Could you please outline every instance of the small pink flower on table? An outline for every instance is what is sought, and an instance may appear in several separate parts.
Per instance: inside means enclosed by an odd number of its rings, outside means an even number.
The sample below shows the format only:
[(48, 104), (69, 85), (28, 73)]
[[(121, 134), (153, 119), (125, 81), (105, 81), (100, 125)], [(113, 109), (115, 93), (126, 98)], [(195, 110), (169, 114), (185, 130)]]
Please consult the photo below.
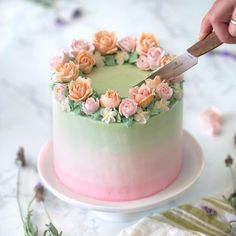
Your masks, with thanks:
[(137, 110), (137, 104), (134, 100), (127, 98), (122, 100), (119, 106), (119, 113), (127, 118), (135, 114)]
[(165, 51), (159, 47), (153, 47), (149, 48), (149, 49), (147, 53), (147, 61), (149, 65), (149, 67), (151, 70), (155, 70), (161, 66), (161, 60), (165, 54)]
[(67, 52), (65, 51), (58, 51), (51, 60), (50, 63), (51, 68), (54, 70), (58, 64), (63, 64), (69, 61), (69, 56)]
[(134, 36), (130, 35), (131, 36), (127, 36), (123, 38), (119, 41), (118, 42), (118, 46), (124, 51), (130, 53), (134, 52), (136, 48), (136, 38)]
[(91, 97), (89, 98), (87, 98), (86, 102), (82, 104), (82, 109), (86, 115), (90, 115), (96, 112), (99, 108), (99, 100), (97, 99), (95, 99)]
[(64, 93), (66, 89), (66, 84), (56, 83), (56, 84), (53, 89), (54, 93), (54, 96), (56, 100), (60, 102), (64, 99), (65, 99)]
[(91, 44), (93, 43), (82, 39), (78, 40), (73, 40), (71, 44), (71, 54), (75, 56), (76, 57), (78, 53), (80, 53), (82, 51), (87, 51), (92, 53), (93, 52), (95, 48), (93, 44)]
[(211, 108), (201, 113), (200, 118), (201, 125), (207, 133), (211, 136), (215, 136), (220, 134), (221, 133), (223, 120), (221, 112), (217, 109), (215, 108)]
[(173, 90), (166, 82), (162, 81), (158, 86), (156, 89), (157, 96), (161, 99), (163, 99), (167, 100), (171, 98), (173, 94)]
[(119, 106), (120, 102), (121, 101), (119, 96), (117, 92), (113, 90), (110, 89), (106, 91), (106, 93), (101, 96), (100, 101), (101, 106), (105, 108), (115, 108)]

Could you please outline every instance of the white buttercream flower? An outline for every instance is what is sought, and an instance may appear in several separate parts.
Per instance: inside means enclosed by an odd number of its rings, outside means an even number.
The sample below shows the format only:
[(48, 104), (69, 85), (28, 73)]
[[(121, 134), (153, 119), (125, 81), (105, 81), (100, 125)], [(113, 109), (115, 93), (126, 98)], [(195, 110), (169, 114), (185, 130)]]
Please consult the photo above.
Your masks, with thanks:
[(118, 65), (120, 65), (124, 64), (124, 63), (128, 58), (129, 57), (127, 52), (121, 51), (119, 51), (115, 56), (116, 61)]
[(146, 123), (150, 116), (149, 112), (143, 111), (140, 107), (139, 109), (138, 107), (137, 112), (134, 116), (135, 121), (137, 121), (137, 122), (142, 124), (146, 124)]
[(95, 61), (95, 65), (99, 68), (104, 66), (105, 65), (104, 62), (104, 56), (102, 56), (100, 52), (96, 51), (94, 55)]
[(181, 100), (183, 97), (183, 90), (180, 85), (179, 83), (178, 83), (174, 85), (174, 95), (176, 99)]
[(69, 104), (69, 100), (70, 99), (66, 98), (65, 99), (61, 101), (61, 107), (62, 111), (69, 112), (71, 111), (71, 108)]
[(106, 108), (101, 111), (101, 115), (103, 116), (102, 121), (103, 121), (108, 124), (110, 123), (114, 123), (116, 121), (115, 117), (117, 116), (117, 112), (112, 110), (113, 109)]
[(161, 112), (165, 112), (169, 110), (169, 104), (170, 102), (164, 99), (160, 99), (162, 100), (156, 102), (157, 109)]

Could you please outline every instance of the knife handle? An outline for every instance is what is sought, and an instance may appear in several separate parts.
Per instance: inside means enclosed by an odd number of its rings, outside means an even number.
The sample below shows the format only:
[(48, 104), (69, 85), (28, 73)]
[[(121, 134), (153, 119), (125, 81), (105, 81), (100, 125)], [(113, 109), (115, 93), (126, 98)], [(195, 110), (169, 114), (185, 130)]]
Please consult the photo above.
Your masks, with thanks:
[(221, 45), (222, 43), (218, 38), (215, 33), (216, 32), (211, 32), (207, 37), (202, 40), (201, 40), (186, 50), (190, 53), (190, 54), (196, 57), (199, 57), (204, 54), (208, 52)]

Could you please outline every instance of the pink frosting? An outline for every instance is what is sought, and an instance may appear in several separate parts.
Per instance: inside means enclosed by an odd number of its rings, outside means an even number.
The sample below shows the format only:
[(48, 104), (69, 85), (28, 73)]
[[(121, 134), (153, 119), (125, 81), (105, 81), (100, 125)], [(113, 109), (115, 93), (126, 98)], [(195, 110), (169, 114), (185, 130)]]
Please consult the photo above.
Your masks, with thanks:
[(99, 107), (99, 101), (97, 98), (95, 101), (95, 99), (91, 97), (87, 99), (85, 103), (83, 103), (82, 108), (84, 112), (86, 115), (90, 115), (97, 111)]
[(59, 64), (63, 64), (69, 61), (69, 56), (67, 52), (65, 51), (58, 51), (51, 60), (50, 63), (51, 68), (53, 69)]
[(118, 40), (118, 45), (123, 51), (128, 52), (134, 52), (136, 47), (136, 38), (133, 36), (127, 36), (123, 38), (119, 41)]
[(207, 110), (203, 112), (202, 112), (200, 117), (201, 119), (201, 124), (205, 131), (211, 136), (219, 135), (221, 133), (223, 120), (221, 112), (218, 109), (212, 108)]
[(143, 70), (149, 70), (150, 69), (148, 61), (146, 56), (145, 55), (141, 55), (138, 59), (136, 63), (137, 67)]
[(95, 48), (93, 44), (90, 42), (86, 41), (82, 39), (78, 40), (73, 40), (71, 46), (71, 51), (72, 55), (76, 56), (78, 53), (84, 50), (86, 51), (93, 52)]
[(160, 64), (161, 60), (165, 54), (165, 51), (159, 47), (152, 47), (148, 50), (147, 55), (147, 61), (151, 70), (153, 70), (158, 69), (156, 68), (160, 67)]
[(139, 87), (137, 86), (130, 89), (129, 92), (131, 96), (132, 99), (137, 103), (138, 103), (144, 99), (148, 97), (152, 94), (152, 91), (147, 85), (143, 84)]
[(66, 85), (65, 84), (57, 83), (54, 87), (54, 96), (56, 100), (60, 102), (60, 101), (64, 100), (65, 97), (64, 94), (66, 87)]
[(125, 116), (127, 118), (135, 114), (137, 110), (137, 104), (134, 100), (127, 98), (125, 99), (123, 99), (119, 106), (119, 112), (120, 114)]
[(167, 83), (163, 82), (161, 82), (158, 86), (156, 90), (157, 94), (159, 98), (167, 100), (170, 99), (173, 94), (173, 90)]

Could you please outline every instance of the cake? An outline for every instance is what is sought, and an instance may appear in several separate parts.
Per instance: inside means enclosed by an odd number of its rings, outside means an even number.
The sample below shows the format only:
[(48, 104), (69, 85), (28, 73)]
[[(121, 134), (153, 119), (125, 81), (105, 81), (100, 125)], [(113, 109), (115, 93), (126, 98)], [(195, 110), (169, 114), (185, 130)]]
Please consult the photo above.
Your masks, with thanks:
[(51, 65), (53, 72), (51, 79), (51, 86), (54, 94), (53, 105), (53, 160), (55, 172), (58, 178), (66, 187), (82, 196), (105, 201), (129, 201), (144, 198), (160, 192), (172, 183), (177, 177), (181, 170), (182, 162), (182, 110), (183, 80), (174, 78), (169, 81), (163, 81), (157, 75), (153, 80), (149, 79), (139, 87), (134, 85), (143, 80), (153, 71), (170, 62), (175, 56), (166, 53), (159, 45), (159, 40), (152, 34), (141, 33), (139, 37), (127, 36), (118, 40), (114, 32), (101, 31), (95, 33), (92, 42), (81, 39), (73, 40), (69, 51), (60, 51), (52, 58)]

